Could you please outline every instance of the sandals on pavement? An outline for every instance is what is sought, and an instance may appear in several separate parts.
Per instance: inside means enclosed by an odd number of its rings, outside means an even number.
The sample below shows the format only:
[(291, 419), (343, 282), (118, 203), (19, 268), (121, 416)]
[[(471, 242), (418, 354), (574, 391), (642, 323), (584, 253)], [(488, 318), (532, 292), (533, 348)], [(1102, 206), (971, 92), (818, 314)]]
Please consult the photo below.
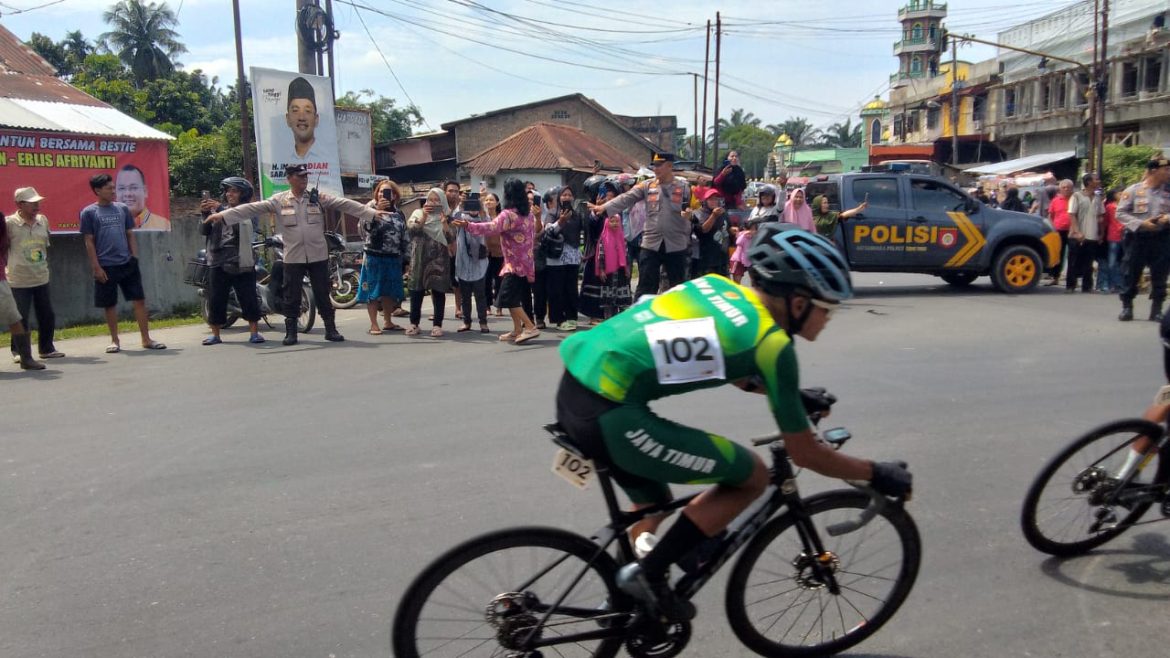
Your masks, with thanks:
[(264, 336), (258, 333), (252, 333), (249, 339), (249, 343), (254, 344), (261, 344), (266, 342)]
[(433, 327), (430, 332), (430, 336), (437, 338), (444, 336), (443, 330), (439, 327)]
[(486, 323), (481, 323), (480, 326), (480, 331), (483, 335), (484, 334), (490, 333), (490, 329)]
[(152, 340), (142, 345), (143, 348), (149, 350), (162, 350), (166, 349), (166, 345), (158, 341)]
[(405, 335), (410, 336), (418, 336), (420, 333), (420, 329), (416, 326), (411, 326), (405, 330)]
[(374, 327), (367, 330), (367, 334), (372, 335), (382, 335), (384, 330)]
[(471, 325), (464, 325), (457, 329), (457, 333), (461, 333), (470, 331), (471, 329)]
[(217, 345), (223, 343), (222, 339), (218, 336), (213, 335), (209, 336), (202, 340), (202, 345), (207, 346)]
[(105, 353), (109, 354), (113, 354), (121, 352), (120, 345), (117, 343), (113, 343), (105, 348)]
[(507, 342), (515, 340), (516, 334), (510, 331), (499, 335), (498, 340), (502, 342)]
[(394, 331), (402, 331), (403, 327), (399, 325), (395, 324), (390, 324), (388, 325), (383, 325), (382, 330), (383, 332)]
[(532, 330), (527, 330), (522, 332), (515, 340), (516, 344), (523, 344), (541, 335), (540, 331), (536, 329)]

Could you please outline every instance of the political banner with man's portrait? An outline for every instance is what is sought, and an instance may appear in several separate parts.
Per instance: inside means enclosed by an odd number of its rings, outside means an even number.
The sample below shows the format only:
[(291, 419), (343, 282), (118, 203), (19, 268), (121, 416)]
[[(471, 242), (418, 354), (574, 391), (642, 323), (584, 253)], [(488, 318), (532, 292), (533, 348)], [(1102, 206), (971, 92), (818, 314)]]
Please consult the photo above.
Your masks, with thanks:
[(51, 232), (79, 232), (80, 210), (97, 200), (88, 183), (93, 175), (103, 173), (113, 177), (116, 191), (115, 200), (127, 204), (135, 217), (135, 228), (143, 230), (170, 230), (168, 149), (166, 140), (99, 136), (70, 133), (0, 129), (0, 193), (8, 195), (1, 207), (8, 208), (15, 188), (34, 187), (42, 198), (39, 211), (48, 218)]
[(343, 195), (331, 83), (329, 78), (298, 73), (252, 67), (251, 74), (257, 152), (261, 179), (261, 195), (266, 198), (277, 191), (289, 189), (285, 178), (285, 166), (304, 163), (310, 171), (309, 185), (338, 196)]

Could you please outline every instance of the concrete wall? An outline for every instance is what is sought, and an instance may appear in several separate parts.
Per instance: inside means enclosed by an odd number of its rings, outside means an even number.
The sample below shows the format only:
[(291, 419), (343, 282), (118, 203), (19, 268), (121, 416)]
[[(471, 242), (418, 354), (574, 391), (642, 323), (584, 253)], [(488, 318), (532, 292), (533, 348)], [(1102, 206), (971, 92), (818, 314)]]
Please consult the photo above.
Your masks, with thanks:
[(564, 100), (468, 120), (453, 127), (456, 138), (457, 159), (461, 162), (466, 160), (521, 130), (541, 122), (557, 123), (575, 127), (607, 143), (637, 162), (647, 163), (651, 154), (649, 145), (631, 135), (610, 119), (602, 115), (581, 101), (574, 99)]
[[(154, 231), (139, 231), (136, 235), (146, 301), (152, 316), (169, 313), (177, 304), (195, 304), (199, 299), (195, 288), (183, 283), (186, 260), (203, 247), (204, 239), (198, 232), (197, 217), (183, 218), (173, 214), (172, 230), (168, 232)], [(51, 239), (50, 254), (50, 290), (58, 325), (73, 324), (89, 320), (102, 321), (102, 311), (93, 306), (94, 280), (81, 234), (54, 234)], [(129, 313), (132, 305), (120, 301), (119, 311)]]

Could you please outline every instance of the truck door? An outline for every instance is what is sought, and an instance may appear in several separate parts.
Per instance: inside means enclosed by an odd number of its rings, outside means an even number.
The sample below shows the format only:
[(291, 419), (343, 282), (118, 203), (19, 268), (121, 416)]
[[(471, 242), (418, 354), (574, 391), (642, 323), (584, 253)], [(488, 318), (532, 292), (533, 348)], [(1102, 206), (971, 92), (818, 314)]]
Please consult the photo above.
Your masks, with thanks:
[(968, 265), (974, 266), (979, 260), (977, 256), (982, 243), (982, 233), (975, 217), (966, 214), (969, 197), (939, 179), (911, 177), (909, 182), (911, 203), (908, 220), (908, 244), (907, 263), (917, 267), (961, 270)]
[(905, 195), (900, 186), (903, 177), (896, 175), (873, 177), (867, 176), (844, 180), (844, 184), (850, 186), (849, 193), (842, 196), (852, 204), (841, 209), (847, 210), (868, 199), (868, 209), (843, 222), (847, 249), (851, 263), (856, 269), (881, 269), (893, 265), (902, 266), (904, 245), (899, 238), (905, 234), (907, 219)]

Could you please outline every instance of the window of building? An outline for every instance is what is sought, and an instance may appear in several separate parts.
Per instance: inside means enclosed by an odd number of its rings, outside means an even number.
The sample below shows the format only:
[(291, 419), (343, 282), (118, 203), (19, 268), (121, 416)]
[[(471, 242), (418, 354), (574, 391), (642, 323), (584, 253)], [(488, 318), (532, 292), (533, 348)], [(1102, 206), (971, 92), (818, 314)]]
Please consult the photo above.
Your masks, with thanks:
[(1051, 79), (1042, 79), (1040, 82), (1040, 90), (1039, 107), (1040, 111), (1047, 111), (1051, 109), (1051, 99), (1052, 83)]
[(940, 112), (940, 108), (934, 107), (936, 108), (928, 108), (926, 115), (926, 126), (928, 130), (933, 130), (938, 127)]
[(893, 128), (892, 132), (895, 139), (900, 139), (904, 137), (905, 133), (904, 125), (905, 123), (903, 115), (899, 114), (893, 117)]
[(1121, 98), (1129, 98), (1134, 96), (1138, 93), (1139, 67), (1137, 61), (1128, 61), (1122, 63), (1121, 88)]
[(1163, 65), (1161, 54), (1147, 57), (1144, 62), (1144, 71), (1142, 91), (1151, 92), (1157, 92), (1161, 90), (1162, 73)]
[(870, 144), (881, 144), (881, 124), (880, 120), (875, 118), (871, 121), (870, 128)]
[(560, 120), (569, 119), (570, 115), (568, 111), (564, 110), (556, 110), (551, 113), (551, 118), (555, 120)]
[(987, 104), (987, 95), (977, 95), (972, 98), (972, 113), (971, 117), (973, 122), (980, 122), (985, 121)]
[(1055, 110), (1064, 110), (1067, 106), (1067, 79), (1065, 73), (1060, 73), (1053, 77), (1051, 81), (1050, 104), (1050, 109)]
[(923, 28), (921, 23), (915, 23), (912, 28), (911, 34), (911, 38), (914, 42), (923, 38)]
[(912, 74), (920, 74), (922, 71), (922, 62), (920, 57), (916, 55), (911, 60), (911, 65), (910, 70)]
[(1079, 72), (1074, 76), (1075, 92), (1072, 102), (1074, 107), (1083, 107), (1088, 104), (1087, 95), (1089, 88), (1089, 79), (1087, 73)]
[(1008, 88), (1004, 90), (1004, 115), (1007, 117), (1011, 117), (1016, 116), (1017, 108), (1017, 92), (1015, 88)]

